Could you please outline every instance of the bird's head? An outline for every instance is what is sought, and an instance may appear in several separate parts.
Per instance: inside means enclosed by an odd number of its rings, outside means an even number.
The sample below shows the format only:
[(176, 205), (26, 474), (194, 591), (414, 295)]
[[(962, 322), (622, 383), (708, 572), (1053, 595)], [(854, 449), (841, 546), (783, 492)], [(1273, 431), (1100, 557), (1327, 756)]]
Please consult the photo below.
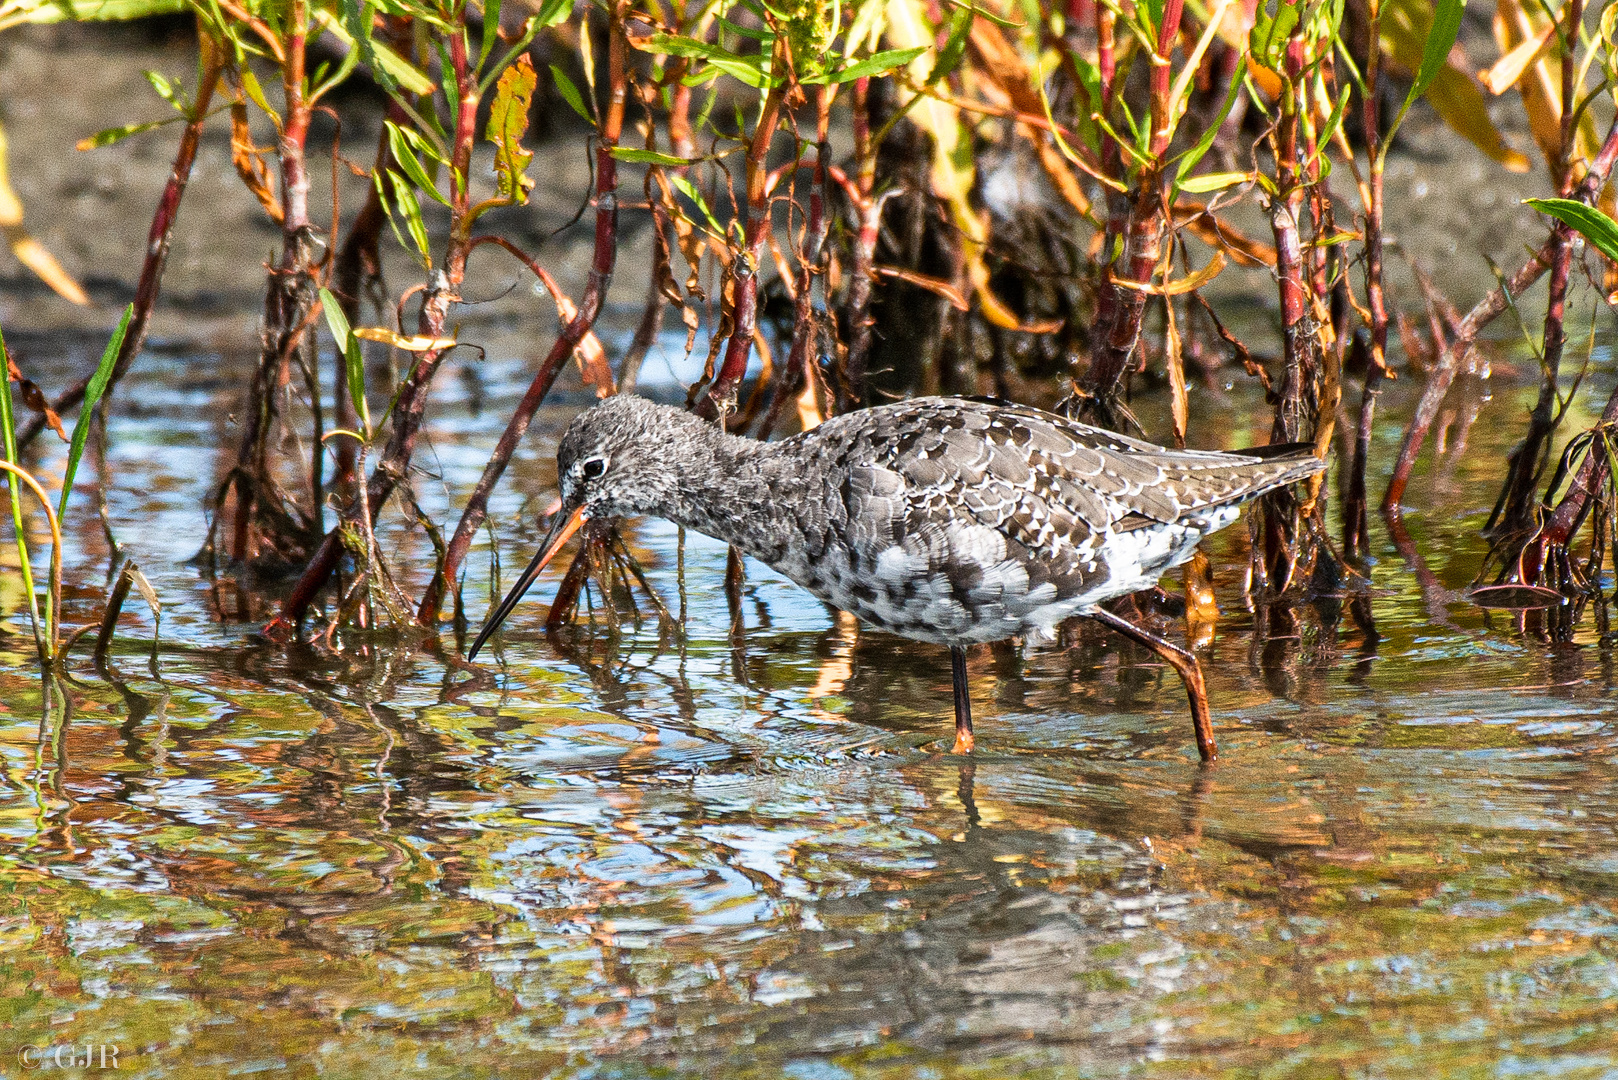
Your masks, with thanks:
[(679, 450), (680, 443), (700, 436), (709, 425), (685, 411), (629, 395), (617, 395), (576, 416), (559, 444), (557, 459), (563, 513), (586, 519), (617, 517), (664, 511), (677, 496), (682, 463), (688, 456)]
[(694, 442), (715, 435), (718, 429), (685, 411), (629, 395), (616, 395), (579, 414), (569, 426), (558, 448), (558, 473), (561, 492), (560, 511), (541, 548), (475, 639), (467, 657), (471, 661), (547, 565), (586, 521), (643, 513), (667, 513), (677, 500), (682, 467), (690, 458)]

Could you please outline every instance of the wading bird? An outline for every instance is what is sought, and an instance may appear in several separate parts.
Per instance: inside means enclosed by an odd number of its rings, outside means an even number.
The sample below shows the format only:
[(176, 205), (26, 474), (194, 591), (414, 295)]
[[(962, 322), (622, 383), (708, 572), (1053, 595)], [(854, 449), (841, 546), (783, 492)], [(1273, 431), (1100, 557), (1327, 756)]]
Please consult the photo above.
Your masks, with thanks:
[(974, 748), (965, 658), (966, 646), (1018, 636), (1047, 641), (1070, 616), (1086, 616), (1151, 649), (1180, 673), (1190, 698), (1199, 753), (1209, 761), (1216, 750), (1201, 671), (1194, 656), (1101, 607), (1105, 602), (1151, 586), (1163, 572), (1188, 560), (1203, 537), (1237, 520), (1242, 503), (1326, 468), (1307, 445), (1276, 446), (1235, 453), (1167, 449), (1025, 406), (981, 399), (928, 397), (846, 413), (792, 438), (770, 443), (731, 435), (686, 411), (630, 396), (612, 397), (575, 417), (558, 448), (561, 512), (534, 558), (475, 639), (467, 658), (471, 661), (548, 563), (586, 520), (644, 514), (659, 516), (734, 545), (824, 600), (887, 632), (951, 648), (957, 753)]

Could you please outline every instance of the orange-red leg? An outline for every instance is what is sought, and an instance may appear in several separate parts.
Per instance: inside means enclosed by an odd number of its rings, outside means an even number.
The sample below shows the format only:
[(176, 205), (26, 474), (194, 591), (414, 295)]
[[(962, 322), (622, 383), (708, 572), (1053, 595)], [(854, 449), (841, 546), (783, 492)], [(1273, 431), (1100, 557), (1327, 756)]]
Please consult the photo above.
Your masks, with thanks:
[(1194, 655), (1116, 615), (1103, 609), (1097, 609), (1090, 617), (1118, 633), (1149, 648), (1178, 672), (1185, 686), (1191, 707), (1194, 731), (1199, 755), (1204, 762), (1215, 761), (1217, 754), (1205, 682), (1199, 663)]

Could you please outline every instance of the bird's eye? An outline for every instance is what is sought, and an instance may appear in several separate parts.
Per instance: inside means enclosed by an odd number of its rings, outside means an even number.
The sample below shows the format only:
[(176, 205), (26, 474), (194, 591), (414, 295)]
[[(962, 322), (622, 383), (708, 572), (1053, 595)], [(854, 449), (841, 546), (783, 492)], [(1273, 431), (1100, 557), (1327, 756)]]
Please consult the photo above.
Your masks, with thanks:
[(597, 479), (606, 471), (606, 459), (597, 457), (590, 459), (583, 463), (581, 471), (584, 479)]

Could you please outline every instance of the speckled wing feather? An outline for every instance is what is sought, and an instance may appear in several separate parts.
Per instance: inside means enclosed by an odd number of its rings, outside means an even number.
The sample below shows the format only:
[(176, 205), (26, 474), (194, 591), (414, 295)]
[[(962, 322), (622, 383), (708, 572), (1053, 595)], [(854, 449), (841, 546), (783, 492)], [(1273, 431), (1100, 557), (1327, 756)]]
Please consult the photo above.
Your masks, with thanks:
[(977, 522), (995, 529), (1039, 563), (1030, 573), (1055, 585), (1060, 597), (1078, 590), (1091, 572), (1105, 536), (1158, 523), (1205, 531), (1214, 524), (1204, 511), (1242, 501), (1320, 469), (1320, 464), (1303, 447), (1262, 457), (1211, 451), (1171, 450), (1016, 405), (957, 399), (919, 399), (883, 410), (883, 423), (870, 425), (864, 434), (872, 464), (903, 480), (903, 528), (908, 531), (946, 528), (965, 508)]

